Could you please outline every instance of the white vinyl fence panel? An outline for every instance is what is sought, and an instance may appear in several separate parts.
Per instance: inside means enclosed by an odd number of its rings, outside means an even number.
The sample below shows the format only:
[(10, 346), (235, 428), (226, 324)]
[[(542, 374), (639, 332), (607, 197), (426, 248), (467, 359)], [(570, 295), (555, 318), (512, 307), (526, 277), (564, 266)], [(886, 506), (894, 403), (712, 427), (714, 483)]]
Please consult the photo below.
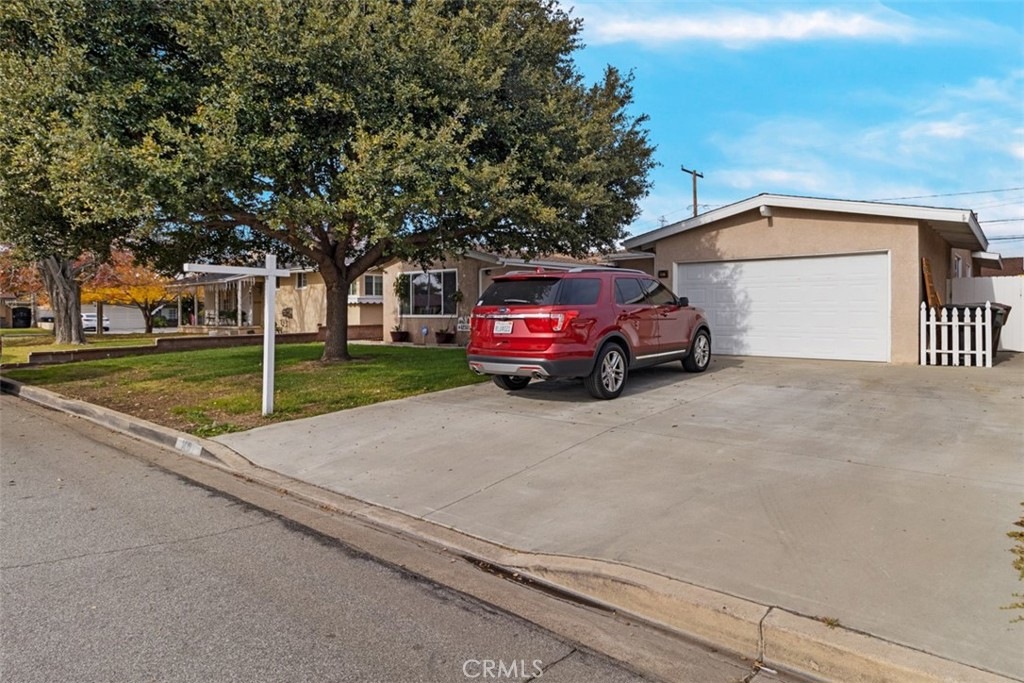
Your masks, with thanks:
[(988, 301), (1009, 305), (1012, 309), (1001, 331), (999, 349), (1019, 352), (1024, 351), (1024, 276), (1002, 277), (951, 278), (951, 303), (962, 304), (970, 304)]

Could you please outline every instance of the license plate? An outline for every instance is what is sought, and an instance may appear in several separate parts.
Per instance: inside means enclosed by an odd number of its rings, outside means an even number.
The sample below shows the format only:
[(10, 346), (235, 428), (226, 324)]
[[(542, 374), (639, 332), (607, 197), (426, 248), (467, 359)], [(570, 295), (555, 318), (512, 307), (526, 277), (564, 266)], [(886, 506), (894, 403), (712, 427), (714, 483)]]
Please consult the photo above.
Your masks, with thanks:
[(496, 320), (494, 323), (494, 328), (493, 330), (494, 334), (511, 334), (513, 326), (513, 320)]

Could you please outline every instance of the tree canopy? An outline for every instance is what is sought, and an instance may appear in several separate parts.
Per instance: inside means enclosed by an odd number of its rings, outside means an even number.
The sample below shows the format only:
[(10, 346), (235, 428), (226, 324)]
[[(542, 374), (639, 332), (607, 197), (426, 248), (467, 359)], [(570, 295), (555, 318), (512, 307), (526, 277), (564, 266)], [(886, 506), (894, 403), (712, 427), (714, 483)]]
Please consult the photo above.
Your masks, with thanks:
[(225, 251), (243, 255), (276, 242), (289, 258), (315, 263), (328, 287), (326, 360), (347, 358), (347, 298), (349, 284), (370, 268), (397, 258), (423, 263), (473, 247), (527, 255), (556, 252), (581, 255), (593, 249), (611, 249), (638, 212), (653, 162), (643, 117), (631, 115), (631, 79), (609, 66), (597, 84), (587, 85), (572, 61), (581, 25), (552, 0), (419, 0), (339, 3), (333, 0), (124, 0), (17, 0), (0, 11), (0, 177), (0, 238), (69, 264), (78, 251), (106, 253), (112, 243), (126, 244), (139, 257), (196, 260)]
[(647, 174), (653, 163), (641, 116), (632, 118), (630, 80), (611, 67), (597, 85), (586, 86), (572, 61), (580, 25), (553, 2), (529, 0), (379, 2), (338, 4), (329, 0), (199, 0), (174, 29), (197, 68), (195, 99), (187, 115), (158, 119), (135, 157), (150, 179), (148, 190), (165, 222), (211, 230), (245, 230), (276, 240), (317, 264), (328, 290), (326, 359), (347, 358), (347, 295), (349, 283), (372, 267), (397, 257), (423, 262), (473, 246), (531, 254), (557, 252), (572, 254), (614, 247), (648, 189)]

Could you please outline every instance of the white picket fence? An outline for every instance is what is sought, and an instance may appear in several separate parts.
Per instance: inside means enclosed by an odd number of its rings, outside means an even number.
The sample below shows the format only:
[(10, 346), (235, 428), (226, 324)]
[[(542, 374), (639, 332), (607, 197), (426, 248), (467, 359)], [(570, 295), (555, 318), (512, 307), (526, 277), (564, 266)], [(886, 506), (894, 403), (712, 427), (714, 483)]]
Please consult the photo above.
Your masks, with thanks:
[(994, 352), (992, 341), (992, 311), (990, 302), (986, 302), (985, 308), (965, 309), (962, 321), (959, 309), (950, 310), (929, 308), (922, 301), (920, 316), (920, 365), (928, 365), (959, 366), (959, 365), (992, 367)]

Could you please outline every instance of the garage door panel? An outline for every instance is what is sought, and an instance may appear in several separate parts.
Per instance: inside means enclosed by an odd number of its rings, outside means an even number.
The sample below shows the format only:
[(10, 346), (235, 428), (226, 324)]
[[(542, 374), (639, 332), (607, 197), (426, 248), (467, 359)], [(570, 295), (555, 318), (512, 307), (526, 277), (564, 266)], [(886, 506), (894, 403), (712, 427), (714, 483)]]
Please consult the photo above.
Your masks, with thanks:
[(716, 351), (726, 354), (887, 361), (889, 357), (889, 262), (887, 254), (861, 254), (856, 255), (677, 265), (676, 280), (680, 295), (689, 297), (692, 304), (706, 310), (712, 330)]

